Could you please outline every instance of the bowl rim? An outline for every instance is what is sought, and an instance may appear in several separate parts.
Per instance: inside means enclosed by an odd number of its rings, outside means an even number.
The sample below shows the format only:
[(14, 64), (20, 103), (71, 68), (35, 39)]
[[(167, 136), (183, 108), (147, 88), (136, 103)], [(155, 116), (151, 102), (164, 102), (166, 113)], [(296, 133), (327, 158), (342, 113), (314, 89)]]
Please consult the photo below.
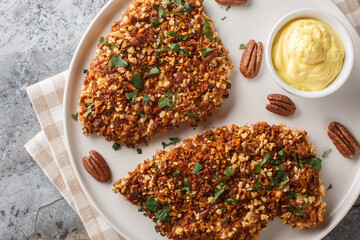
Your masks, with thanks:
[[(290, 12), (286, 14), (278, 20), (272, 29), (268, 36), (265, 53), (265, 57), (267, 64), (267, 66), (272, 76), (276, 83), (286, 91), (294, 95), (302, 97), (311, 98), (318, 98), (330, 95), (342, 87), (349, 77), (353, 67), (354, 57), (354, 50), (353, 43), (352, 39), (348, 30), (340, 20), (331, 14), (325, 11), (313, 8), (302, 8)], [(318, 19), (315, 14), (324, 16), (324, 18), (329, 18), (334, 24), (330, 24), (329, 23), (319, 19), (319, 20), (324, 22), (334, 29), (334, 25), (335, 23), (339, 29), (340, 28), (342, 33), (345, 33), (340, 36), (339, 31), (336, 31), (343, 43), (345, 51), (345, 55), (343, 67), (337, 77), (328, 86), (321, 90), (315, 91), (305, 91), (297, 89), (289, 85), (280, 78), (277, 73), (274, 67), (272, 60), (271, 54), (272, 50), (272, 46), (275, 38), (279, 31), (289, 22), (295, 19), (301, 18), (301, 16), (293, 16), (299, 14), (314, 14), (313, 18)], [(345, 45), (344, 43), (345, 41), (350, 44)], [(307, 15), (306, 18), (310, 18)], [(345, 63), (345, 59), (347, 60)]]

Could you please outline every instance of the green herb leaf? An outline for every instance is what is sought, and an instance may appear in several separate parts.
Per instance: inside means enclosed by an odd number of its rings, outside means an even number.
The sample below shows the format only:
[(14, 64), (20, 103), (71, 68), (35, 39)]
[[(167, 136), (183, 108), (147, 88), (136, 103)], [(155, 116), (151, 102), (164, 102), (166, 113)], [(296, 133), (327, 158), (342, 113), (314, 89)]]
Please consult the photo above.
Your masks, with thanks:
[(100, 44), (103, 44), (109, 47), (110, 49), (111, 47), (111, 45), (107, 42), (106, 42), (104, 37), (102, 35), (99, 40)]
[(328, 154), (332, 151), (331, 147), (330, 149), (328, 149), (325, 151), (324, 152), (322, 156), (324, 158), (326, 158)]
[(255, 191), (260, 191), (259, 187), (262, 186), (261, 182), (256, 182), (253, 187), (247, 188), (246, 190), (250, 191), (257, 190)]
[(221, 186), (220, 188), (216, 188), (215, 191), (215, 193), (213, 201), (214, 203), (220, 195), (224, 192), (225, 188), (225, 186)]
[(135, 90), (132, 92), (126, 94), (126, 97), (127, 99), (131, 99), (131, 103), (136, 102), (136, 99), (135, 99), (139, 91), (137, 88), (136, 90)]
[(145, 114), (138, 111), (134, 109), (135, 112), (140, 115), (141, 118), (144, 119), (146, 118), (146, 115)]
[(155, 66), (150, 70), (149, 75), (155, 74), (159, 74), (160, 73), (159, 69)]
[(331, 183), (326, 190), (329, 191), (327, 190), (333, 189), (331, 188), (333, 187)]
[(152, 23), (153, 27), (156, 28), (159, 24), (159, 20), (157, 18), (153, 18)]
[(143, 103), (146, 107), (147, 106), (149, 101), (150, 101), (150, 99), (149, 95), (145, 94), (143, 98)]
[(213, 37), (211, 33), (210, 32), (210, 26), (209, 22), (206, 18), (202, 18), (202, 19), (204, 22), (204, 28), (203, 33), (205, 34), (206, 38), (208, 38), (211, 42), (213, 39)]
[(199, 174), (200, 170), (204, 167), (199, 163), (197, 162), (195, 165), (194, 169), (193, 169), (192, 173), (197, 174)]
[(185, 190), (191, 193), (192, 193), (192, 191), (190, 183), (188, 182), (188, 178), (185, 178), (184, 181), (186, 183), (187, 187), (183, 187), (179, 189), (184, 190)]
[(228, 177), (229, 177), (235, 172), (234, 168), (233, 170), (231, 166), (230, 166), (226, 168), (224, 172), (224, 174)]
[(135, 88), (138, 88), (142, 86), (143, 85), (143, 81), (140, 80), (141, 76), (141, 74), (139, 70), (137, 70), (137, 73), (132, 76), (132, 81)]
[(302, 216), (306, 213), (298, 206), (295, 206), (295, 207), (299, 212), (298, 216)]
[(164, 209), (160, 210), (157, 211), (155, 216), (158, 221), (169, 222), (171, 221), (170, 217), (168, 216), (168, 212), (170, 211), (168, 206), (166, 205), (165, 204)]
[(281, 158), (283, 162), (284, 161), (285, 161), (287, 155), (286, 154), (284, 150), (285, 149), (283, 149), (279, 151), (278, 154)]
[(227, 198), (226, 201), (226, 203), (232, 202), (236, 203), (240, 208), (241, 206), (241, 205), (239, 201), (237, 199), (233, 198)]
[(223, 20), (224, 20), (228, 17), (224, 16), (224, 17), (220, 19)]
[(94, 103), (92, 103), (88, 105), (88, 110), (84, 115), (86, 118), (90, 113), (92, 117), (93, 114), (94, 116), (94, 113), (96, 112), (92, 111), (92, 106), (93, 108)]
[(112, 67), (114, 66), (116, 68), (120, 67), (124, 67), (128, 66), (128, 63), (124, 60), (123, 60), (119, 54), (115, 54), (111, 59), (109, 62), (109, 66)]
[(217, 184), (220, 185), (225, 185), (225, 183), (226, 177), (222, 177), (218, 182)]
[(156, 41), (156, 45), (159, 46), (160, 45), (162, 41), (160, 37), (159, 35)]
[(170, 44), (170, 48), (175, 52), (177, 52), (181, 49), (180, 48), (179, 44), (175, 43), (176, 44)]
[(157, 12), (158, 12), (159, 18), (162, 18), (163, 15), (167, 13), (166, 12), (161, 6), (156, 6), (154, 7)]
[(138, 148), (137, 150), (137, 154), (142, 154), (142, 149)]
[(178, 8), (182, 11), (190, 11), (191, 9), (191, 8), (187, 1), (186, 0), (183, 6), (182, 4), (182, 0), (173, 0)]
[(169, 31), (166, 35), (166, 36), (170, 36), (175, 37), (175, 38), (180, 39), (180, 38), (175, 32)]
[(171, 110), (176, 104), (177, 102), (177, 98), (178, 92), (175, 93), (174, 101), (170, 98), (173, 94), (171, 92), (167, 92), (167, 94), (158, 101), (158, 105), (160, 109), (166, 107), (167, 107), (167, 111)]
[(239, 47), (240, 50), (242, 50), (246, 48), (246, 45), (242, 43), (241, 43)]
[(148, 202), (143, 205), (149, 210), (153, 212), (157, 212), (158, 210), (159, 203), (155, 200), (153, 198), (149, 197), (147, 200), (147, 201)]
[(112, 146), (112, 147), (114, 150), (115, 151), (119, 150), (120, 148), (121, 150), (121, 145), (120, 144), (115, 142)]
[(177, 177), (179, 173), (179, 168), (177, 168), (173, 174), (173, 177)]
[(202, 57), (205, 57), (206, 53), (214, 51), (213, 49), (209, 48), (203, 48), (200, 52)]
[(318, 158), (312, 158), (308, 160), (307, 163), (313, 166), (311, 167), (313, 168), (308, 169), (311, 171), (320, 171), (321, 169), (321, 162), (322, 160)]
[(173, 12), (169, 12), (169, 14), (178, 15), (183, 15), (181, 13)]
[(165, 149), (165, 147), (172, 145), (177, 145), (175, 144), (179, 142), (179, 138), (177, 137), (173, 137), (175, 138), (170, 138), (168, 139), (172, 142), (168, 143), (162, 142), (163, 149)]
[(184, 46), (180, 52), (180, 54), (184, 55), (185, 56), (190, 56), (189, 52), (187, 51), (185, 47)]
[(83, 73), (87, 73), (88, 71), (88, 69), (84, 69), (83, 72)]
[(230, 4), (228, 7), (227, 5), (226, 11), (227, 11), (231, 8)]
[(266, 164), (266, 163), (271, 157), (272, 156), (268, 153), (267, 153), (261, 162), (255, 166), (255, 171), (256, 173), (260, 173), (261, 171), (262, 166)]
[(71, 115), (71, 116), (76, 122), (78, 119), (78, 112), (76, 112), (76, 113)]
[(229, 221), (227, 217), (224, 217), (224, 221), (225, 220), (228, 225), (229, 223)]
[(186, 115), (193, 119), (197, 118), (196, 117), (196, 115), (192, 113), (186, 113)]

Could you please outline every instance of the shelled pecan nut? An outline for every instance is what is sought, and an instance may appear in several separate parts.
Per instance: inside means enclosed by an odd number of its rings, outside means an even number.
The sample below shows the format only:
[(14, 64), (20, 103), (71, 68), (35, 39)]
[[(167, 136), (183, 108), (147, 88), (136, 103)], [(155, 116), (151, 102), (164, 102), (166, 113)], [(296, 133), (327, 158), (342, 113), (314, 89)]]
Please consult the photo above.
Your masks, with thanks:
[(269, 99), (269, 104), (266, 105), (266, 109), (271, 112), (282, 116), (288, 116), (294, 114), (296, 110), (296, 106), (289, 97), (286, 96), (281, 94), (269, 94), (267, 97), (268, 101)]
[(104, 183), (110, 180), (111, 178), (111, 171), (107, 163), (103, 157), (96, 151), (94, 150), (89, 151), (90, 157), (84, 156), (82, 159), (83, 164), (88, 173), (96, 180), (100, 182)]
[(356, 154), (360, 152), (360, 145), (359, 143), (353, 135), (341, 124), (337, 122), (331, 122), (328, 127), (328, 135), (333, 142), (333, 143), (341, 154), (346, 158), (350, 159), (354, 158)]
[(255, 40), (250, 40), (247, 44), (245, 48), (245, 50), (242, 56), (240, 64), (240, 72), (247, 78), (253, 78), (257, 76), (260, 70), (261, 64), (262, 64), (263, 54), (264, 49), (263, 48), (263, 44), (260, 42), (256, 43)]
[(246, 3), (248, 1), (246, 0), (215, 0), (218, 4), (225, 5), (241, 5)]

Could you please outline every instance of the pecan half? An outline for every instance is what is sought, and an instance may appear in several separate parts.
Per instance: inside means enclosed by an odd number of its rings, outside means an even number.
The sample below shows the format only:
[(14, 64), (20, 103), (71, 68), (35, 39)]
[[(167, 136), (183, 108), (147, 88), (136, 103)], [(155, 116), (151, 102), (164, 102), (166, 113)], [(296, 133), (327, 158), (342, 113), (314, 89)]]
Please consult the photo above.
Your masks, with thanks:
[(241, 59), (240, 66), (240, 72), (247, 78), (253, 78), (257, 76), (260, 70), (261, 64), (262, 64), (263, 54), (264, 49), (263, 48), (263, 44), (260, 42), (256, 43), (255, 40), (250, 40), (247, 44), (244, 52)]
[(246, 3), (248, 1), (246, 0), (215, 0), (218, 4), (225, 5), (241, 5)]
[(100, 182), (104, 183), (110, 180), (111, 178), (111, 171), (106, 161), (105, 160), (97, 151), (92, 150), (89, 152), (90, 156), (89, 157), (85, 156), (82, 159), (83, 164), (88, 173), (96, 180)]
[(296, 106), (289, 97), (286, 96), (281, 94), (269, 94), (267, 97), (268, 101), (269, 99), (269, 104), (266, 105), (266, 109), (271, 112), (282, 116), (288, 116), (294, 114), (296, 109)]
[(346, 158), (350, 159), (354, 158), (356, 154), (360, 152), (360, 145), (359, 143), (353, 135), (341, 124), (337, 122), (331, 122), (328, 127), (328, 135), (333, 142), (333, 143), (341, 154)]

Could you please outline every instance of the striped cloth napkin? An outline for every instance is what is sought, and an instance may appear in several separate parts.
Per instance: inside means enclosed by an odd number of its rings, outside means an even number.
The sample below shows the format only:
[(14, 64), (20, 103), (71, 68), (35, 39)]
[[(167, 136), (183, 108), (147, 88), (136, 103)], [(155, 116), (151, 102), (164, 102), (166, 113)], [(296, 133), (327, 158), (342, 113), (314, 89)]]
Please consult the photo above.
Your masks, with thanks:
[[(27, 87), (27, 92), (35, 110), (42, 129), (38, 134), (25, 145), (25, 148), (42, 169), (49, 179), (56, 187), (66, 200), (78, 214), (82, 220), (86, 229), (90, 239), (109, 240), (122, 240), (124, 238), (117, 234), (104, 220), (91, 205), (80, 185), (74, 173), (64, 142), (64, 134), (62, 114), (63, 114), (63, 98), (66, 79), (68, 71), (65, 72)], [(353, 25), (360, 35), (360, 5), (358, 0), (332, 0), (343, 12)]]

